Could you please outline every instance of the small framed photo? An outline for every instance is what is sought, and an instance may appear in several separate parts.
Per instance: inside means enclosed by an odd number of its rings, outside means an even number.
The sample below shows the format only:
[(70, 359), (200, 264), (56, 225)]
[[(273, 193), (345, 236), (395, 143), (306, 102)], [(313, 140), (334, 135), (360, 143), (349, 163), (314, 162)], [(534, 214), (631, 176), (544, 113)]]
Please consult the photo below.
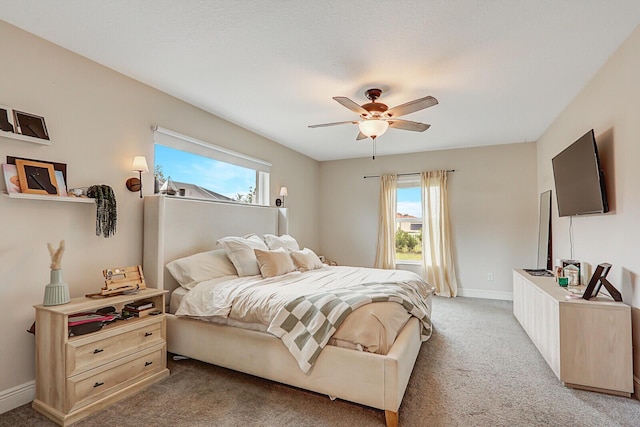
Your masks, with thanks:
[(15, 128), (17, 133), (27, 136), (35, 137), (36, 138), (49, 140), (49, 136), (45, 122), (44, 117), (37, 116), (29, 113), (14, 110)]
[(56, 170), (54, 164), (54, 169), (55, 173), (56, 181), (59, 193), (60, 196), (67, 197), (68, 195), (66, 184), (62, 171)]
[(21, 193), (17, 169), (15, 164), (3, 164), (2, 166), (4, 178), (6, 186), (7, 193), (12, 194), (17, 193)]
[(16, 160), (16, 165), (21, 192), (27, 194), (53, 195), (58, 196), (59, 192), (53, 164), (40, 162), (24, 160)]
[(9, 107), (0, 105), (0, 130), (7, 132), (15, 132), (13, 114), (13, 110)]

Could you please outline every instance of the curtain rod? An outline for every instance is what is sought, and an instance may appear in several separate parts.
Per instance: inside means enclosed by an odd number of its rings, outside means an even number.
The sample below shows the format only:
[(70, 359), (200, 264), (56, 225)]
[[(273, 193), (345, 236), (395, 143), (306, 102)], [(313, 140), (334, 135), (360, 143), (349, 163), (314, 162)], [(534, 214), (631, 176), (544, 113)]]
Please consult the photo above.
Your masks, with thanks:
[[(420, 175), (420, 173), (403, 173), (399, 174), (395, 174), (398, 176), (403, 176)], [(370, 178), (378, 178), (381, 176), (379, 175), (368, 175), (370, 176), (366, 176), (362, 177), (365, 179)], [(451, 173), (456, 171), (453, 169), (450, 170), (446, 170), (446, 172)]]

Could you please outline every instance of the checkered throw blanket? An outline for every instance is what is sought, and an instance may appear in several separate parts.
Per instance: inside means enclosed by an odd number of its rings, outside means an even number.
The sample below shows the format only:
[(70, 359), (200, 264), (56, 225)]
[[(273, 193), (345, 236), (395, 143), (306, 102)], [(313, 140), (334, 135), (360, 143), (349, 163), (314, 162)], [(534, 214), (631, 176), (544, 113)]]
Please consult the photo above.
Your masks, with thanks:
[(281, 339), (297, 361), (300, 368), (306, 373), (312, 368), (320, 353), (336, 330), (351, 312), (364, 305), (375, 302), (385, 302), (389, 301), (398, 303), (405, 307), (408, 313), (418, 318), (422, 324), (422, 330), (421, 337), (423, 341), (428, 340), (431, 334), (431, 325), (429, 308), (424, 300), (411, 285), (401, 282), (393, 283), (369, 283), (351, 286), (346, 288), (324, 291), (297, 298), (284, 306), (280, 309), (268, 327), (268, 331)]

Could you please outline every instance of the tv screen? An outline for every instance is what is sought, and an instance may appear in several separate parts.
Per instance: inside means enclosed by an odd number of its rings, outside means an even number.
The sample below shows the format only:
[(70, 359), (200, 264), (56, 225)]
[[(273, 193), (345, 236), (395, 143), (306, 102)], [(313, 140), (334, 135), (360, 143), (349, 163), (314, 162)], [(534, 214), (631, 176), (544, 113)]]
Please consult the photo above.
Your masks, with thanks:
[(559, 216), (569, 216), (609, 212), (606, 197), (602, 170), (601, 170), (595, 137), (592, 129), (552, 159), (552, 162)]

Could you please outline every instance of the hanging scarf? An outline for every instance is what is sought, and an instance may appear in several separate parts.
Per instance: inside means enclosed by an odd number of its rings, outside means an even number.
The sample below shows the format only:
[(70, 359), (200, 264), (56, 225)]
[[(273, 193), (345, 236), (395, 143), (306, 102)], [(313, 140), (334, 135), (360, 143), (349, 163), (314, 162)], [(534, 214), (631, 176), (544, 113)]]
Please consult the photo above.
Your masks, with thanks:
[(96, 203), (96, 235), (100, 237), (101, 233), (105, 238), (108, 238), (115, 234), (116, 229), (117, 217), (116, 200), (115, 195), (111, 187), (106, 185), (95, 185), (90, 187), (87, 192), (87, 196), (95, 199)]

